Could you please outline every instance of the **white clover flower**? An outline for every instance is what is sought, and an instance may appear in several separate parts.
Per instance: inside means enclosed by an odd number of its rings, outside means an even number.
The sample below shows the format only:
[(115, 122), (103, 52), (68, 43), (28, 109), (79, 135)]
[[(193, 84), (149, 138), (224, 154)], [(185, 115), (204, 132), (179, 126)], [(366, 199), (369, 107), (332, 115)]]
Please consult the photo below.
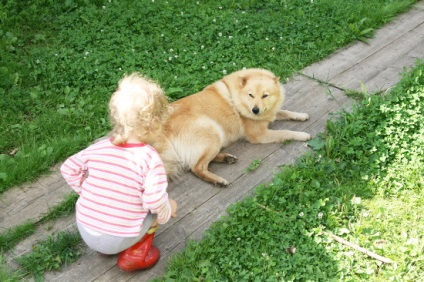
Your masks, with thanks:
[(228, 73), (227, 72), (225, 69), (222, 71), (224, 75)]
[(267, 37), (264, 39), (268, 41), (270, 39)]
[(39, 58), (38, 60), (37, 58), (36, 63), (39, 64), (40, 62)]
[(303, 211), (302, 213), (301, 211), (299, 214), (300, 217), (303, 217), (304, 215)]
[(232, 36), (228, 36), (229, 39), (232, 39), (234, 37)]
[(323, 213), (321, 212), (319, 213), (317, 214), (319, 215), (317, 215), (320, 220), (323, 216)]
[(205, 70), (206, 68), (206, 66), (202, 66), (202, 69)]
[(198, 0), (196, 3), (198, 6), (200, 4)]
[(204, 49), (206, 47), (203, 45), (201, 45), (201, 49)]
[(242, 239), (239, 237), (238, 236), (237, 241), (240, 241)]
[(216, 22), (216, 19), (215, 18), (211, 21)]
[(171, 48), (170, 50), (169, 48), (169, 52), (173, 53), (171, 52), (175, 51)]
[(271, 51), (275, 51), (275, 47), (270, 48), (273, 50)]
[(222, 33), (220, 32), (217, 34), (220, 36), (222, 36)]
[(161, 34), (161, 37), (164, 37), (164, 34)]
[(172, 59), (171, 55), (169, 58), (168, 56), (168, 60), (171, 61)]
[(103, 9), (106, 9), (106, 6), (102, 6)]

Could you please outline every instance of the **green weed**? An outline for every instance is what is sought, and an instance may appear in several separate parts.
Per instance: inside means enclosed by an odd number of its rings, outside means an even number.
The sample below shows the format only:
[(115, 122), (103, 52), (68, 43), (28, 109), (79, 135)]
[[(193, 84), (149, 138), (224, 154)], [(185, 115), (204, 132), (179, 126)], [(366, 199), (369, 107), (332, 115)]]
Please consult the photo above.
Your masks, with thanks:
[(68, 264), (76, 261), (81, 254), (79, 247), (81, 239), (78, 233), (60, 232), (54, 237), (52, 236), (43, 241), (38, 242), (33, 248), (32, 252), (16, 258), (18, 262), (26, 272), (32, 274), (37, 281), (41, 280), (45, 271), (59, 269), (64, 264)]

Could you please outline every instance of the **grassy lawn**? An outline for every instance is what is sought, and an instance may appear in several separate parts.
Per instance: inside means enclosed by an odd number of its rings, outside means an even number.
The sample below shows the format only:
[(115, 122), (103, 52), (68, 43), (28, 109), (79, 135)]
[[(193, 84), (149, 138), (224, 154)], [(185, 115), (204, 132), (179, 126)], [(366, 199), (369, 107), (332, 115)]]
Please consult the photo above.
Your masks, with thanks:
[(62, 3), (50, 0), (7, 0), (0, 3), (0, 91), (1, 129), (0, 150), (0, 193), (15, 185), (34, 179), (50, 167), (108, 132), (109, 126), (106, 108), (108, 99), (124, 73), (139, 71), (156, 80), (162, 85), (171, 99), (176, 99), (195, 92), (228, 73), (247, 67), (260, 67), (270, 69), (283, 79), (356, 39), (364, 40), (371, 35), (373, 30), (410, 6), (415, 0), (337, 1), (333, 0), (235, 1), (231, 0), (217, 1), (107, 1), (67, 0)]
[[(2, 136), (0, 140), (0, 193), (16, 185), (35, 178), (55, 164), (108, 132), (106, 104), (123, 73), (140, 71), (158, 81), (172, 100), (195, 92), (227, 73), (246, 67), (268, 68), (285, 79), (297, 71), (355, 40), (366, 40), (373, 30), (410, 6), (414, 1), (371, 0), (367, 1), (304, 0), (268, 1), (98, 1), (68, 0), (59, 4), (52, 0), (16, 1), (8, 0), (0, 3), (0, 103)], [(316, 152), (300, 159), (296, 165), (284, 167), (271, 183), (257, 187), (255, 195), (231, 206), (227, 215), (211, 227), (200, 242), (190, 242), (185, 250), (174, 257), (161, 281), (416, 281), (424, 271), (424, 223), (423, 166), (424, 130), (424, 64), (420, 62), (413, 71), (409, 72), (392, 92), (383, 96), (364, 93), (361, 102), (350, 112), (342, 112), (328, 123), (326, 132), (308, 143)], [(2, 267), (2, 256), (33, 229), (38, 222), (21, 229), (11, 230), (0, 235), (0, 281), (18, 281), (21, 276), (31, 273), (40, 278), (43, 272), (73, 261), (80, 255), (76, 246), (79, 240), (71, 234), (60, 234), (55, 238), (49, 238), (26, 256), (17, 259), (22, 266), (21, 272), (11, 273)], [(385, 264), (335, 241), (331, 235), (336, 235), (392, 260), (394, 264)], [(76, 197), (71, 197), (42, 220), (52, 220), (70, 212)]]

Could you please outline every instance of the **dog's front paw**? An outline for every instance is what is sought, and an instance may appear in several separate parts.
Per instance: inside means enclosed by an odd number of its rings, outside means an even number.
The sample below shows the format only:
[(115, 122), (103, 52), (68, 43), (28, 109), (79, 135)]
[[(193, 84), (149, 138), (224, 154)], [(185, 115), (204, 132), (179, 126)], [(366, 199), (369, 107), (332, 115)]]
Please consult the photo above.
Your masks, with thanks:
[(305, 121), (309, 119), (309, 115), (306, 113), (298, 113), (298, 117), (297, 115), (296, 120), (301, 121)]
[(300, 141), (307, 141), (311, 139), (311, 135), (307, 133), (303, 132), (296, 132), (296, 135), (295, 140)]

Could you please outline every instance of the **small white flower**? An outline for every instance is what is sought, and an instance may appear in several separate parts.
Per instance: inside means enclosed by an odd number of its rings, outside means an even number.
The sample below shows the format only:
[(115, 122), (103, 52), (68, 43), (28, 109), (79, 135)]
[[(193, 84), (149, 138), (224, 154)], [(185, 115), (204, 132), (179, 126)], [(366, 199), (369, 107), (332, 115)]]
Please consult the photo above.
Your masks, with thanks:
[(168, 57), (168, 60), (171, 61), (172, 59), (172, 57)]
[(303, 211), (302, 213), (301, 211), (299, 214), (300, 217), (303, 217), (304, 215)]
[(357, 205), (361, 204), (361, 198), (359, 197), (354, 197), (356, 196), (352, 197), (351, 202), (353, 205)]
[(226, 70), (223, 70), (223, 73), (224, 75), (228, 73), (227, 72)]
[(175, 76), (174, 75), (174, 79), (177, 79), (179, 77)]
[(106, 6), (102, 6), (103, 9), (106, 9)]
[(219, 9), (222, 9), (222, 6), (220, 6)]
[(220, 36), (222, 36), (222, 33), (220, 32), (217, 34)]
[(201, 49), (204, 49), (204, 45), (201, 45)]
[(164, 34), (161, 34), (161, 37), (164, 37)]
[(215, 18), (211, 21), (216, 22), (216, 19)]
[(175, 51), (171, 48), (170, 50), (169, 48), (169, 52), (173, 53), (171, 52)]
[(228, 36), (229, 39), (232, 39), (234, 37), (232, 36)]
[(202, 69), (205, 70), (206, 68), (206, 66), (202, 66)]
[(275, 51), (275, 47), (270, 48), (273, 50), (271, 51)]
[(268, 42), (269, 38), (268, 37), (265, 38)]
[(36, 63), (39, 64), (40, 62), (39, 58), (38, 60), (37, 58)]
[(200, 4), (198, 0), (196, 3), (198, 6)]
[(239, 237), (238, 236), (237, 241), (240, 241), (242, 239)]
[(317, 215), (320, 220), (323, 216), (323, 213), (321, 212), (319, 213), (317, 214), (319, 215)]

